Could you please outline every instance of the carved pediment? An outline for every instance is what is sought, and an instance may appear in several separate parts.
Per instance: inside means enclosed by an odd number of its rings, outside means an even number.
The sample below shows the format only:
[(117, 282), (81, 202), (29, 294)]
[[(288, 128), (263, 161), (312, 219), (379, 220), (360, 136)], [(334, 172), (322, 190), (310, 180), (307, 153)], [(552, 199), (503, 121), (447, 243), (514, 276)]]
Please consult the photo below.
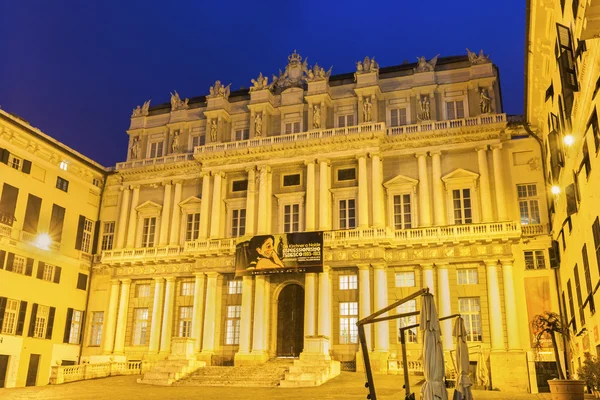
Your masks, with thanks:
[(478, 178), (479, 178), (479, 174), (460, 168), (459, 168), (442, 177), (442, 180), (445, 184), (446, 188), (448, 188), (448, 185), (464, 185), (475, 186)]
[(384, 183), (383, 184), (384, 187), (388, 188), (404, 186), (417, 186), (419, 182), (418, 180), (405, 176), (401, 175), (397, 175), (397, 176), (391, 179)]
[(149, 200), (139, 205), (135, 208), (138, 213), (143, 214), (151, 214), (160, 213), (162, 209), (162, 205), (159, 204)]
[(196, 196), (191, 196), (184, 200), (179, 203), (179, 206), (192, 205), (199, 205), (201, 202), (201, 198), (200, 198)]

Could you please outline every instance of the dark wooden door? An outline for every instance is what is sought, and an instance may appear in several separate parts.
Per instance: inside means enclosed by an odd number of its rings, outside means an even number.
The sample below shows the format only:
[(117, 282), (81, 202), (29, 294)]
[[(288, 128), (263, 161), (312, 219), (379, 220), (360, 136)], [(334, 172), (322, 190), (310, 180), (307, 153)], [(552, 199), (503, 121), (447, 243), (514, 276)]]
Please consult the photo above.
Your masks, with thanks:
[(278, 302), (277, 331), (277, 355), (281, 357), (298, 357), (303, 350), (304, 328), (304, 290), (300, 285), (292, 284), (285, 287), (279, 295)]
[(34, 386), (36, 385), (38, 369), (39, 365), (40, 355), (38, 354), (31, 354), (29, 364), (26, 382), (26, 386)]
[(7, 373), (9, 356), (7, 355), (0, 355), (0, 388), (4, 388), (6, 384), (6, 375)]

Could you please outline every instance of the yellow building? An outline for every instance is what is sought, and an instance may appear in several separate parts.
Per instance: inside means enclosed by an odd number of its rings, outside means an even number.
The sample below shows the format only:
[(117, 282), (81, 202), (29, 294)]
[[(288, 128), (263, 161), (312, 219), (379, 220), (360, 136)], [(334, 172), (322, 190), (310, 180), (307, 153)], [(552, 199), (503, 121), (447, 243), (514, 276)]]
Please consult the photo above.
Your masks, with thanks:
[(546, 193), (553, 187), (553, 194), (549, 194), (552, 238), (556, 252), (560, 259), (560, 282), (561, 312), (572, 333), (568, 368), (572, 377), (585, 359), (585, 354), (600, 355), (600, 322), (594, 303), (600, 300), (596, 293), (600, 283), (600, 226), (598, 206), (599, 187), (597, 155), (600, 148), (600, 132), (597, 113), (599, 98), (597, 94), (600, 84), (600, 46), (599, 1), (573, 1), (549, 2), (529, 1), (527, 18), (526, 101), (526, 117), (533, 131), (543, 140), (546, 169)]
[(50, 137), (19, 118), (0, 109), (0, 388), (49, 383), (50, 367), (60, 360), (64, 365), (78, 363), (81, 351), (81, 335), (86, 317), (89, 278), (92, 262), (94, 227), (98, 219), (100, 202), (106, 171), (103, 167)]

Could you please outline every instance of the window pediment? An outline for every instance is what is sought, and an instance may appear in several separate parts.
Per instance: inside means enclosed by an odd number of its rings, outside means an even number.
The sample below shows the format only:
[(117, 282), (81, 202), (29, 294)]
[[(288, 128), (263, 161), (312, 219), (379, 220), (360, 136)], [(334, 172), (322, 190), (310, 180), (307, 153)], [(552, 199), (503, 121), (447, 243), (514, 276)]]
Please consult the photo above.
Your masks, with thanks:
[(407, 191), (411, 192), (415, 190), (419, 182), (418, 180), (405, 176), (401, 175), (397, 175), (397, 176), (389, 180), (383, 184), (387, 191)]
[(479, 174), (460, 168), (459, 168), (446, 175), (441, 178), (445, 185), (446, 189), (450, 187), (461, 186), (465, 186), (476, 187), (476, 184), (479, 177)]
[(304, 200), (305, 192), (303, 191), (299, 192), (295, 192), (285, 193), (274, 194), (274, 195), (277, 199), (277, 204), (279, 205), (285, 203), (304, 203)]
[(159, 204), (152, 201), (148, 200), (135, 208), (139, 215), (144, 216), (156, 216), (160, 215), (162, 209), (162, 205)]
[(180, 202), (179, 206), (185, 214), (186, 213), (193, 211), (199, 211), (200, 209), (201, 203), (201, 199), (195, 196), (191, 196), (186, 199)]

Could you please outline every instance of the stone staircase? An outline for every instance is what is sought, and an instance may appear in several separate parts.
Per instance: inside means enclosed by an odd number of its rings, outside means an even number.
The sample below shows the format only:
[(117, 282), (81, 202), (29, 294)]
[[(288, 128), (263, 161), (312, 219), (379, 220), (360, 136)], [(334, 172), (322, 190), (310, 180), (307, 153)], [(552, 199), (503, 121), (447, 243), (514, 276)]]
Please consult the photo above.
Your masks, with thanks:
[(294, 364), (285, 375), (285, 378), (280, 382), (280, 386), (288, 388), (303, 387), (310, 387), (319, 386), (329, 380), (336, 377), (340, 374), (340, 362), (329, 359), (321, 359), (309, 357), (302, 357), (298, 360), (294, 360)]
[(137, 382), (139, 383), (164, 386), (172, 385), (173, 383), (206, 366), (205, 362), (192, 359), (167, 359), (158, 362), (150, 371), (144, 374), (142, 378), (138, 378)]
[(243, 387), (274, 387), (279, 386), (286, 373), (292, 366), (292, 360), (271, 360), (263, 364), (251, 366), (232, 366), (228, 367), (210, 366), (199, 369), (188, 377), (176, 383), (177, 386), (220, 386)]

